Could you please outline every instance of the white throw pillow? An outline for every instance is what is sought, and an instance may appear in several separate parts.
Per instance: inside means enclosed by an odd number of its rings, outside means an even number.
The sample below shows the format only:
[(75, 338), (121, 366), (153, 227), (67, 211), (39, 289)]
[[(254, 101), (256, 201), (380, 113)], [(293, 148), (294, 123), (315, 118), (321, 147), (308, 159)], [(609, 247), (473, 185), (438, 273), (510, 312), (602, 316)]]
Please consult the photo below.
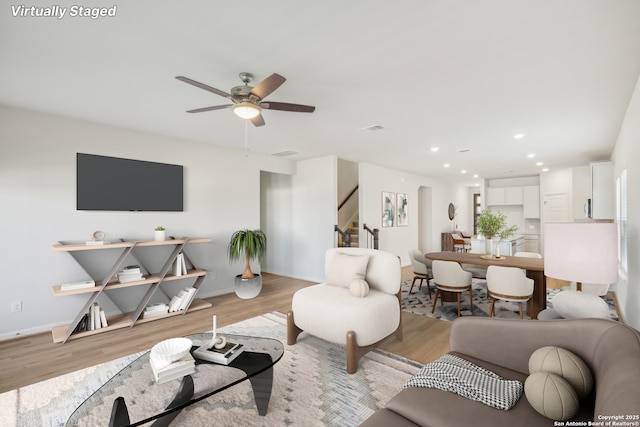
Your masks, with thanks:
[(356, 297), (366, 297), (369, 293), (369, 285), (365, 280), (361, 279), (355, 279), (350, 283), (349, 288), (351, 294)]
[(595, 295), (587, 293), (575, 291), (561, 291), (551, 301), (554, 309), (564, 318), (609, 318), (609, 308), (606, 302), (601, 298)]
[(336, 253), (331, 260), (327, 275), (327, 284), (330, 285), (349, 288), (351, 282), (357, 279), (364, 279), (369, 259), (369, 255), (352, 255), (341, 253)]

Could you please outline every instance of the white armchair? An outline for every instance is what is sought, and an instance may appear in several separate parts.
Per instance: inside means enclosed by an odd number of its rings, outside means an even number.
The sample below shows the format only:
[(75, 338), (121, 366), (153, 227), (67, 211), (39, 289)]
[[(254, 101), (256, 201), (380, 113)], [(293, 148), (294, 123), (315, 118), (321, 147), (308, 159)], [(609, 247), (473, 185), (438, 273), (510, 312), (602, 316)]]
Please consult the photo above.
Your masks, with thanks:
[(288, 344), (293, 345), (303, 331), (328, 341), (346, 346), (347, 356), (347, 373), (356, 373), (359, 359), (384, 339), (394, 334), (398, 340), (402, 339), (400, 290), (401, 278), (400, 262), (398, 257), (388, 252), (363, 248), (331, 248), (326, 253), (325, 262), (326, 282), (301, 289), (294, 294), (292, 300), (292, 307), (287, 316), (287, 326)]

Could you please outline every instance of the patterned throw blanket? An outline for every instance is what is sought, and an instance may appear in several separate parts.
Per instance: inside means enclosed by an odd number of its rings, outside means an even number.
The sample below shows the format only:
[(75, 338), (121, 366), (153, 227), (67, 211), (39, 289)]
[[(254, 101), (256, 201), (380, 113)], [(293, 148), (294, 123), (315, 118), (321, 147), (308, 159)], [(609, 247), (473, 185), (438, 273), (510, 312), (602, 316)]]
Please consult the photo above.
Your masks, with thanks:
[(523, 391), (523, 385), (520, 381), (504, 379), (494, 373), (456, 356), (447, 354), (433, 362), (426, 365), (414, 376), (405, 383), (402, 388), (417, 387), (435, 388), (445, 391), (449, 391), (472, 400), (479, 401), (489, 406), (503, 410), (508, 410), (516, 404)]

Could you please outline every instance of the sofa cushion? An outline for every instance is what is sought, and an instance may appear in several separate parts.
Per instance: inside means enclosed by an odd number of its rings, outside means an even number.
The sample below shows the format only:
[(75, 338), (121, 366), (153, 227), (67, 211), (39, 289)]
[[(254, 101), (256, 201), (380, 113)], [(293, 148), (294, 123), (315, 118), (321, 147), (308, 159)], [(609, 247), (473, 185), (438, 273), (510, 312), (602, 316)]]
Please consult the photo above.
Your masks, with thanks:
[(349, 288), (351, 295), (361, 298), (366, 297), (369, 293), (369, 285), (365, 280), (361, 279), (355, 279), (350, 283)]
[(365, 277), (367, 266), (369, 259), (369, 255), (353, 255), (341, 253), (336, 253), (331, 260), (331, 263), (327, 272), (326, 282), (330, 285), (348, 288), (353, 280), (366, 278)]
[(528, 401), (534, 409), (542, 415), (553, 420), (560, 420), (564, 421), (569, 419), (577, 413), (579, 405), (577, 393), (567, 381), (558, 375), (547, 372), (537, 372), (530, 375), (525, 382), (525, 395)]
[[(351, 295), (349, 289), (325, 284), (319, 284), (306, 287), (296, 292), (292, 299), (292, 310), (295, 314), (295, 324), (301, 329), (328, 341), (340, 344), (346, 344), (346, 332), (351, 331), (356, 333), (357, 344), (361, 347), (375, 343), (394, 332), (400, 324), (400, 308), (397, 296), (388, 294), (371, 288), (369, 294), (366, 298), (356, 298)], [(317, 313), (327, 313), (321, 316)]]
[(555, 374), (560, 376), (568, 382), (576, 392), (580, 399), (587, 397), (591, 391), (593, 384), (593, 377), (590, 369), (583, 360), (573, 353), (563, 348), (554, 346), (545, 346), (535, 351), (531, 356), (529, 360), (529, 370), (530, 374), (541, 372), (546, 372)]

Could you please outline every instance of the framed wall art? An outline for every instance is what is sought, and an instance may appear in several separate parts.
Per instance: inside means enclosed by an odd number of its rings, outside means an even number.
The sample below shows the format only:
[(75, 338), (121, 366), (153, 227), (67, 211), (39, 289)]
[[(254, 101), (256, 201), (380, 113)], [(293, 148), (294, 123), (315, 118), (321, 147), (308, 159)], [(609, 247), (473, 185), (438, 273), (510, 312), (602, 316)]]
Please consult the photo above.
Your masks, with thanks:
[(391, 192), (382, 192), (382, 227), (394, 227), (396, 207), (395, 206), (396, 200), (395, 193)]
[(396, 205), (397, 211), (397, 226), (408, 226), (408, 198), (407, 194), (401, 193), (397, 193), (397, 201)]

